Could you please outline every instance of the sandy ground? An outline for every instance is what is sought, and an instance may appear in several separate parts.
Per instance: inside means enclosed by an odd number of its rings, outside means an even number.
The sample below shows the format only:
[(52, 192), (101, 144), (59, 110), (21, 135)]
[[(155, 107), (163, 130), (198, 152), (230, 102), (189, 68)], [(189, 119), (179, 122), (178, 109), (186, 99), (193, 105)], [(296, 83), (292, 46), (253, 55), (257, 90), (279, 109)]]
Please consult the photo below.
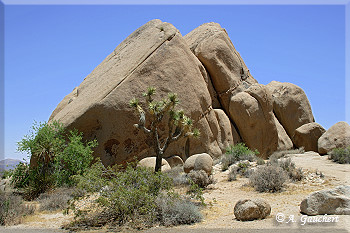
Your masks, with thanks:
[[(332, 223), (310, 223), (306, 222), (303, 226), (302, 217), (299, 211), (299, 206), (302, 200), (314, 191), (331, 188), (341, 185), (350, 185), (349, 175), (350, 173), (350, 164), (337, 164), (332, 162), (325, 156), (320, 156), (316, 153), (308, 152), (304, 154), (289, 155), (297, 167), (301, 167), (305, 173), (311, 179), (300, 182), (288, 184), (282, 192), (278, 193), (259, 193), (249, 186), (247, 186), (248, 178), (239, 178), (235, 181), (227, 182), (227, 172), (216, 171), (214, 177), (218, 181), (207, 190), (206, 189), (204, 196), (208, 205), (202, 212), (204, 216), (204, 220), (200, 223), (188, 226), (183, 226), (167, 228), (162, 227), (152, 228), (145, 232), (199, 232), (203, 233), (208, 232), (272, 232), (276, 230), (279, 232), (350, 232), (350, 216), (342, 215), (338, 216), (338, 222)], [(39, 213), (33, 216), (28, 216), (21, 225), (0, 228), (0, 232), (64, 232), (63, 230), (59, 230), (62, 225), (69, 222), (72, 218), (59, 212), (55, 213)], [(263, 220), (243, 222), (236, 220), (233, 213), (234, 206), (237, 201), (244, 198), (264, 198), (271, 206), (271, 215)], [(316, 171), (324, 173), (324, 178), (314, 177)], [(276, 216), (284, 216), (285, 219), (281, 222), (276, 222)], [(285, 223), (292, 218), (293, 222)], [(48, 231), (41, 231), (44, 229)]]

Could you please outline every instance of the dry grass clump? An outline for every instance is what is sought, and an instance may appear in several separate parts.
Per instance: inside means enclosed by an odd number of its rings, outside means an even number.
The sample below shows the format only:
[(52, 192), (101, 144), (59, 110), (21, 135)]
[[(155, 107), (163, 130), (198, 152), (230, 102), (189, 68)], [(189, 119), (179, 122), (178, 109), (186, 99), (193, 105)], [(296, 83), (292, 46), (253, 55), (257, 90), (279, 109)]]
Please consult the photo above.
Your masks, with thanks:
[(38, 201), (40, 202), (40, 206), (39, 210), (42, 211), (50, 211), (63, 210), (67, 208), (68, 206), (68, 201), (73, 198), (75, 190), (74, 188), (58, 188), (58, 189), (53, 191), (53, 192), (42, 193), (37, 200)]
[(259, 167), (253, 172), (249, 178), (251, 184), (255, 189), (256, 190), (260, 192), (276, 192), (281, 190), (285, 182), (287, 181), (288, 177), (286, 173), (281, 167), (277, 166), (270, 165), (266, 165), (266, 166)]
[(25, 205), (21, 196), (11, 193), (2, 193), (1, 191), (0, 196), (0, 225), (13, 225), (21, 223), (23, 217), (34, 213), (35, 209), (33, 206), (29, 205)]
[(270, 155), (269, 159), (271, 160), (269, 161), (276, 160), (277, 160), (286, 156), (286, 155), (293, 154), (301, 154), (305, 152), (304, 148), (302, 147), (297, 149), (285, 150), (277, 151)]

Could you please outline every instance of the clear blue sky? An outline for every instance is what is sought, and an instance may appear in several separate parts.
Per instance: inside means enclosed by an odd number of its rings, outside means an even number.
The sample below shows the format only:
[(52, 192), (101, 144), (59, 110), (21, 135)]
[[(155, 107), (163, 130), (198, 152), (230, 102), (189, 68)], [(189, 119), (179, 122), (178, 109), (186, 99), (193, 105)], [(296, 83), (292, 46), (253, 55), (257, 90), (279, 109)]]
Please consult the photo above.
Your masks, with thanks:
[(184, 35), (205, 22), (216, 22), (226, 29), (234, 45), (241, 55), (254, 77), (259, 83), (266, 84), (273, 80), (293, 83), (303, 88), (309, 98), (316, 121), (327, 128), (339, 121), (345, 121), (345, 6), (301, 6), (254, 6), (225, 5), (219, 6), (120, 6), (13, 6), (7, 5), (5, 9), (5, 157), (22, 159), (25, 155), (16, 152), (16, 144), (29, 130), (34, 121), (46, 121), (59, 102), (69, 93), (123, 40), (131, 33), (149, 20), (157, 18), (173, 24)]

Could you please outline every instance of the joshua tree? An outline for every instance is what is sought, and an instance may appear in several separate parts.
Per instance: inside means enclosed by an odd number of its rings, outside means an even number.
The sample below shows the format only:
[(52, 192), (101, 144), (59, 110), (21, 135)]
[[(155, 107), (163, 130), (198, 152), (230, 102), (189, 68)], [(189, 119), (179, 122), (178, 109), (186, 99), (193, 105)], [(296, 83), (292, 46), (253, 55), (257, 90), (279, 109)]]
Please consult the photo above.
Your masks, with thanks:
[[(179, 103), (176, 93), (169, 93), (167, 98), (160, 101), (155, 101), (152, 97), (155, 93), (156, 89), (153, 87), (149, 87), (143, 95), (146, 99), (147, 108), (146, 109), (151, 118), (149, 128), (146, 127), (146, 114), (144, 110), (141, 106), (138, 99), (134, 98), (130, 101), (130, 106), (134, 108), (139, 115), (139, 123), (133, 125), (137, 128), (142, 130), (152, 138), (153, 148), (156, 154), (156, 159), (155, 172), (158, 172), (161, 168), (162, 159), (164, 154), (170, 143), (175, 141), (182, 137), (200, 137), (199, 129), (193, 128), (193, 120), (185, 115), (183, 110), (175, 110), (176, 105)], [(160, 129), (159, 125), (163, 122), (161, 120), (168, 121), (168, 132), (164, 132), (166, 138), (162, 144), (160, 138)]]

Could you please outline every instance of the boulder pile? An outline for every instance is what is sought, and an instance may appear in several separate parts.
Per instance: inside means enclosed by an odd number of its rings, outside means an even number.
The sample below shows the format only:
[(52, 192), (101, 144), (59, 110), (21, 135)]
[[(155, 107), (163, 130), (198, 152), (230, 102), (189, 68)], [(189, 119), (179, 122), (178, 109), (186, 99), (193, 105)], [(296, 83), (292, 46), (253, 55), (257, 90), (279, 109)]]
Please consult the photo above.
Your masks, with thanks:
[[(233, 45), (225, 29), (216, 23), (205, 23), (184, 36), (171, 24), (156, 19), (145, 24), (130, 35), (87, 76), (84, 81), (61, 101), (51, 115), (49, 121), (58, 120), (69, 129), (75, 128), (83, 132), (86, 140), (97, 139), (99, 144), (94, 151), (94, 156), (99, 156), (105, 165), (122, 164), (132, 160), (136, 157), (140, 159), (155, 155), (151, 147), (152, 141), (148, 139), (144, 133), (134, 128), (133, 124), (138, 123), (138, 118), (129, 105), (129, 101), (134, 97), (142, 100), (142, 93), (150, 86), (156, 87), (158, 98), (163, 98), (170, 92), (177, 93), (180, 100), (179, 108), (185, 109), (185, 114), (194, 119), (194, 126), (201, 131), (201, 139), (191, 139), (190, 143), (183, 139), (171, 144), (164, 155), (165, 159), (176, 156), (185, 162), (189, 154), (207, 153), (213, 158), (220, 157), (228, 145), (243, 142), (252, 149), (258, 149), (262, 158), (268, 158), (274, 151), (290, 149), (294, 146), (301, 145), (314, 150), (328, 151), (328, 147), (320, 135), (323, 128), (299, 128), (306, 124), (315, 123), (309, 102), (302, 88), (292, 84), (273, 81), (267, 85), (260, 84), (254, 79), (242, 58)], [(300, 143), (299, 138), (312, 136), (307, 144)], [(162, 128), (166, 130), (167, 124)]]

